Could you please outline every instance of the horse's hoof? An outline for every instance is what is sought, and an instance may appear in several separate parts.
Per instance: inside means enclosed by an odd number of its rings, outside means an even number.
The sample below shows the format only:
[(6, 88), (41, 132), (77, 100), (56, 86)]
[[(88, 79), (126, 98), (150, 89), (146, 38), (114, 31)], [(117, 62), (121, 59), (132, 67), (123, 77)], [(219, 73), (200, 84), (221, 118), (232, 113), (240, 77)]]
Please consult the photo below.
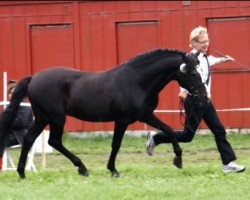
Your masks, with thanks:
[(89, 172), (88, 174), (87, 170), (81, 170), (79, 169), (78, 171), (80, 175), (87, 177), (89, 176)]
[(116, 178), (120, 177), (120, 175), (118, 171), (112, 171), (111, 176), (112, 177), (116, 177)]
[(19, 173), (19, 177), (22, 179), (25, 179), (26, 177), (24, 172), (17, 172)]
[(175, 157), (173, 161), (173, 163), (176, 167), (181, 169), (182, 167), (182, 159), (179, 157)]

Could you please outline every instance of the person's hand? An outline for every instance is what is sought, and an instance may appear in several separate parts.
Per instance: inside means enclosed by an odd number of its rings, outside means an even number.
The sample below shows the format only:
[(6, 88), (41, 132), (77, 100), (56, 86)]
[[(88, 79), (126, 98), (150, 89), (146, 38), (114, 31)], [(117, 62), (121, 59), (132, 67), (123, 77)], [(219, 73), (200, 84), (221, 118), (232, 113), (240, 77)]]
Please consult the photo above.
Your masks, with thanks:
[(228, 55), (226, 55), (226, 56), (222, 58), (222, 62), (231, 61), (235, 61), (235, 59)]
[(179, 98), (184, 99), (187, 97), (188, 93), (187, 91), (184, 90), (180, 91), (180, 93), (178, 95)]

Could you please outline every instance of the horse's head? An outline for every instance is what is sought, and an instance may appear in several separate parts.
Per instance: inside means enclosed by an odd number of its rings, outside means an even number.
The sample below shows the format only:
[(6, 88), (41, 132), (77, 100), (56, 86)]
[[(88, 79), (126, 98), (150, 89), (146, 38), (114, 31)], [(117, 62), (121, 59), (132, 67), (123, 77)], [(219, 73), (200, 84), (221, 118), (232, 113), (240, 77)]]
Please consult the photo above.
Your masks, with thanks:
[(198, 71), (197, 70), (197, 66), (199, 63), (198, 57), (200, 53), (199, 50), (196, 54), (190, 53), (183, 55), (183, 61), (184, 61), (180, 66), (180, 71), (178, 74), (178, 82), (180, 86), (188, 90), (191, 96), (194, 100), (197, 103), (201, 104), (208, 101), (207, 92), (205, 86)]

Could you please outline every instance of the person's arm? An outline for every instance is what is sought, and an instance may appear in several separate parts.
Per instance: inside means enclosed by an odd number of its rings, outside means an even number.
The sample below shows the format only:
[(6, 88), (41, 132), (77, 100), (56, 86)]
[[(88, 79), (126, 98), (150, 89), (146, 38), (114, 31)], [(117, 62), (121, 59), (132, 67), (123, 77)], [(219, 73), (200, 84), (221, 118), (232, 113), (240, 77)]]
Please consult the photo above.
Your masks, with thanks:
[(235, 59), (227, 55), (224, 57), (216, 57), (209, 55), (211, 56), (208, 56), (209, 65), (211, 66), (217, 64), (230, 61), (235, 61)]
[(221, 59), (220, 62), (234, 61), (236, 60), (228, 55), (227, 55), (224, 57), (219, 58)]

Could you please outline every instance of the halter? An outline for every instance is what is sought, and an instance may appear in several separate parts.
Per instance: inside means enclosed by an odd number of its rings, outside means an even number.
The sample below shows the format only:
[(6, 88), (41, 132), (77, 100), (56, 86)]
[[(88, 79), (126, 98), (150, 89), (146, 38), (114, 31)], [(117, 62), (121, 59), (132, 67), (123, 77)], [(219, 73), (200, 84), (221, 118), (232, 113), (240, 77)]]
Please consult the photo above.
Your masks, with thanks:
[(197, 98), (200, 94), (198, 90), (197, 89), (204, 85), (205, 85), (205, 83), (201, 83), (200, 85), (192, 87), (189, 92), (189, 95), (195, 97), (193, 98)]
[[(205, 83), (201, 83), (201, 84), (195, 86), (194, 82), (193, 82), (192, 78), (190, 79), (192, 83), (192, 87), (188, 89), (189, 94), (188, 94), (193, 100), (195, 104), (199, 104), (202, 105), (205, 103), (203, 102), (197, 102), (198, 98), (198, 96), (199, 98), (202, 94), (197, 90), (204, 85), (205, 85)], [(193, 70), (195, 70), (195, 69), (191, 69), (186, 72), (188, 74), (192, 73)], [(203, 96), (204, 98), (208, 100), (208, 98), (205, 98), (208, 96)], [(205, 101), (206, 104), (209, 101)], [(196, 98), (197, 100), (195, 100)]]
[[(202, 83), (198, 85), (194, 86), (193, 80), (191, 78), (192, 83), (192, 87), (188, 89), (188, 97), (186, 98), (190, 97), (195, 106), (202, 106), (210, 101), (209, 100), (206, 95), (202, 96), (200, 95), (202, 95), (199, 91), (198, 89), (206, 84), (204, 83)], [(180, 122), (183, 126), (185, 124), (182, 121), (183, 118), (184, 120), (186, 116), (185, 115), (183, 112), (184, 103), (184, 99), (180, 99), (179, 105), (180, 115)], [(190, 74), (193, 69), (192, 69), (187, 72), (188, 73)], [(200, 97), (202, 98), (199, 98)]]

